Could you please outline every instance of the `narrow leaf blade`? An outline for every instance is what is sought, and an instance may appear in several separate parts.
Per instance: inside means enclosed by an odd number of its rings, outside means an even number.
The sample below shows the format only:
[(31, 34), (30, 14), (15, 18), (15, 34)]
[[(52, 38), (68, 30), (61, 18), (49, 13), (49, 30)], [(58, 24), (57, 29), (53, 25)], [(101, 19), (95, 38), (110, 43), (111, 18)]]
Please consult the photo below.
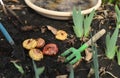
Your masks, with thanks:
[(90, 16), (86, 16), (86, 18), (84, 20), (84, 36), (86, 36), (87, 37), (90, 30), (90, 26), (92, 22), (94, 16), (95, 10), (94, 10), (88, 15)]

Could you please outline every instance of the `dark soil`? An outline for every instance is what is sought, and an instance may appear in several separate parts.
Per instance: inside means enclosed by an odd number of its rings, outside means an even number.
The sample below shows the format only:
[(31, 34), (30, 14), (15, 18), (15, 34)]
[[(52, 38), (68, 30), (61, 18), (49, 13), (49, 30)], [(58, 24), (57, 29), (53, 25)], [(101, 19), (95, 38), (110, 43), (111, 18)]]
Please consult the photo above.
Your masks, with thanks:
[[(73, 33), (72, 24), (73, 26), (72, 20), (63, 21), (59, 20), (55, 20), (53, 19), (47, 18), (38, 14), (30, 8), (28, 7), (26, 5), (22, 0), (19, 3), (5, 0), (3, 1), (7, 4), (5, 5), (25, 5), (26, 7), (23, 8), (19, 10), (14, 10), (14, 11), (20, 18), (24, 24), (22, 24), (13, 16), (9, 13), (9, 16), (6, 16), (1, 8), (0, 9), (0, 21), (5, 27), (17, 45), (22, 45), (22, 43), (25, 39), (32, 38), (38, 38), (40, 37), (45, 39), (46, 43), (54, 43), (58, 45), (59, 49), (59, 51), (57, 55), (55, 56), (44, 56), (44, 58), (43, 60), (39, 62), (35, 62), (38, 67), (43, 66), (45, 66), (45, 70), (41, 76), (40, 78), (56, 78), (57, 75), (61, 75), (68, 74), (70, 73), (68, 72), (65, 64), (57, 62), (57, 59), (58, 55), (59, 55), (67, 49), (72, 46), (76, 48), (77, 48), (83, 44), (79, 39), (75, 37), (75, 39), (74, 44), (68, 44), (68, 42), (66, 41), (61, 41), (57, 40), (51, 32), (47, 30), (46, 26), (49, 25), (55, 27), (55, 28), (64, 30), (70, 35), (75, 36), (74, 31)], [(1, 32), (0, 33), (0, 78), (34, 78), (34, 71), (31, 58), (30, 58), (28, 54), (28, 50), (26, 50), (24, 49), (25, 56), (25, 60), (22, 60), (16, 63), (22, 65), (25, 71), (25, 75), (24, 76), (19, 73), (18, 71), (10, 61), (13, 60), (18, 60), (21, 58), (15, 59), (12, 54), (13, 49), (12, 48), (5, 38)], [(116, 25), (115, 26), (116, 21), (115, 18), (114, 5), (102, 5), (96, 12), (96, 14), (92, 23), (92, 29), (91, 33), (93, 34), (98, 31), (104, 28), (107, 32), (111, 32), (112, 33)], [(101, 71), (100, 76), (102, 78), (114, 78), (111, 74), (112, 74), (117, 77), (116, 78), (120, 78), (120, 67), (117, 63), (117, 61), (116, 59), (112, 60), (107, 59), (105, 55), (105, 35), (96, 42), (98, 46), (97, 49), (98, 49), (99, 61), (99, 69), (104, 69), (105, 67), (105, 71), (107, 71), (110, 73), (103, 73), (103, 71)], [(75, 69), (75, 78), (87, 78), (87, 76), (91, 67), (92, 67), (92, 61), (89, 63), (85, 62), (87, 61), (82, 61), (79, 66)], [(23, 30), (20, 28), (30, 26), (33, 28), (28, 30)], [(118, 39), (117, 45), (120, 46), (120, 36)], [(42, 31), (44, 28), (46, 32), (42, 33)], [(94, 78), (94, 77), (95, 76), (91, 77)]]

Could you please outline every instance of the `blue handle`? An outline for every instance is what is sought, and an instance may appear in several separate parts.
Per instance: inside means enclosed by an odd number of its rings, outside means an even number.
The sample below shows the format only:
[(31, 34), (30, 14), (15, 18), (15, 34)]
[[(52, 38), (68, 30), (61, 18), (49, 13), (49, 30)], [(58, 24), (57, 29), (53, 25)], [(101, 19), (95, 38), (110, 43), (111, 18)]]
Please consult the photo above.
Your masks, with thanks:
[(0, 30), (3, 34), (7, 40), (11, 45), (15, 45), (15, 44), (12, 38), (7, 31), (4, 26), (0, 23)]

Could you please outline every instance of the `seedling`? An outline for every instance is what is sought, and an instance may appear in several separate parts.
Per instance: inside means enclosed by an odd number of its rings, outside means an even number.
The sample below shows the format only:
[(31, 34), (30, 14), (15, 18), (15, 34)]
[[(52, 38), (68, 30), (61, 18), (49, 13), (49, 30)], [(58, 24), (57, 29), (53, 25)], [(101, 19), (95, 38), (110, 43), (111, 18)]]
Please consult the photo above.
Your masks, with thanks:
[(44, 72), (45, 68), (44, 66), (42, 67), (37, 68), (37, 67), (34, 61), (32, 60), (34, 70), (35, 74), (35, 78), (41, 78), (39, 76)]
[(90, 16), (85, 16), (85, 18), (80, 9), (77, 11), (74, 7), (72, 16), (73, 18), (73, 22), (74, 24), (73, 29), (75, 33), (78, 38), (84, 37), (88, 37), (89, 33), (89, 32), (91, 28), (90, 26), (95, 12), (95, 10), (92, 11), (89, 15)]
[(17, 64), (15, 61), (12, 61), (12, 62), (14, 65), (18, 70), (21, 74), (24, 74), (24, 71), (22, 66)]
[(115, 51), (117, 39), (119, 30), (117, 27), (114, 31), (114, 32), (110, 38), (110, 33), (107, 33), (106, 38), (106, 55), (109, 59), (113, 59), (115, 55)]
[(117, 16), (117, 21), (116, 25), (117, 25), (111, 37), (109, 36), (112, 34), (108, 33), (107, 32), (106, 39), (106, 49), (105, 53), (106, 51), (106, 55), (109, 59), (113, 59), (115, 55), (116, 51), (115, 53), (117, 39), (118, 37), (119, 32), (120, 20), (120, 16), (119, 18), (120, 14), (119, 15), (120, 11), (117, 5), (116, 4), (115, 8)]

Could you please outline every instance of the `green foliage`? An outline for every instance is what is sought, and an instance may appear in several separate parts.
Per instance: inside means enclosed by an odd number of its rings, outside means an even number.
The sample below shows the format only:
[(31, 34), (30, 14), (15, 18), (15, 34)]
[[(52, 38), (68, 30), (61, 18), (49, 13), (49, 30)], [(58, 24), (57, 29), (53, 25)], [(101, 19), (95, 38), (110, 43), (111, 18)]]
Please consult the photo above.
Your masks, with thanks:
[(120, 65), (120, 48), (119, 50), (117, 49), (116, 48), (117, 56), (118, 65)]
[(117, 17), (116, 15), (117, 21), (117, 27), (120, 28), (120, 10), (116, 4), (115, 9), (115, 10)]
[(102, 0), (102, 3), (106, 4), (107, 3), (114, 4), (118, 4), (120, 1), (120, 0)]
[(110, 38), (110, 33), (107, 33), (106, 38), (106, 55), (109, 59), (113, 59), (115, 55), (116, 51), (115, 53), (117, 39), (118, 37), (119, 32), (120, 20), (120, 11), (117, 5), (116, 4), (115, 9), (117, 17), (117, 20), (116, 27), (111, 37)]
[(39, 78), (39, 77), (44, 71), (45, 67), (44, 66), (42, 67), (37, 68), (37, 67), (34, 61), (32, 61), (35, 73), (35, 78)]
[(116, 0), (102, 0), (103, 3), (112, 3)]
[(115, 51), (117, 39), (119, 31), (119, 30), (116, 26), (116, 28), (113, 33), (111, 37), (110, 38), (110, 33), (107, 33), (106, 38), (106, 55), (109, 59), (113, 59), (115, 55)]
[(69, 78), (74, 78), (74, 72), (73, 65), (69, 65), (70, 73)]
[(74, 24), (73, 28), (75, 33), (78, 38), (79, 36), (79, 38), (83, 36), (83, 21), (84, 17), (81, 13), (81, 10), (77, 11), (76, 10), (74, 7), (73, 11), (73, 15), (72, 13), (73, 17), (72, 15)]
[(24, 75), (24, 71), (22, 66), (17, 64), (17, 63), (12, 61), (12, 62), (14, 65), (22, 75), (23, 73)]
[(73, 18), (73, 22), (74, 24), (73, 29), (75, 33), (78, 38), (85, 37), (87, 37), (89, 34), (90, 28), (92, 27), (90, 27), (95, 11), (94, 9), (89, 15), (84, 17), (84, 15), (82, 14), (80, 9), (77, 11), (74, 7), (72, 17)]
[(92, 42), (92, 46), (93, 58), (93, 67), (95, 74), (95, 78), (99, 78), (99, 69), (98, 58), (97, 54), (98, 52), (96, 47), (94, 43), (93, 44), (93, 39)]
[(84, 26), (83, 24), (84, 28), (84, 36), (87, 37), (89, 33), (90, 29), (90, 26), (95, 12), (94, 9), (90, 14), (90, 15), (85, 17), (84, 20)]

